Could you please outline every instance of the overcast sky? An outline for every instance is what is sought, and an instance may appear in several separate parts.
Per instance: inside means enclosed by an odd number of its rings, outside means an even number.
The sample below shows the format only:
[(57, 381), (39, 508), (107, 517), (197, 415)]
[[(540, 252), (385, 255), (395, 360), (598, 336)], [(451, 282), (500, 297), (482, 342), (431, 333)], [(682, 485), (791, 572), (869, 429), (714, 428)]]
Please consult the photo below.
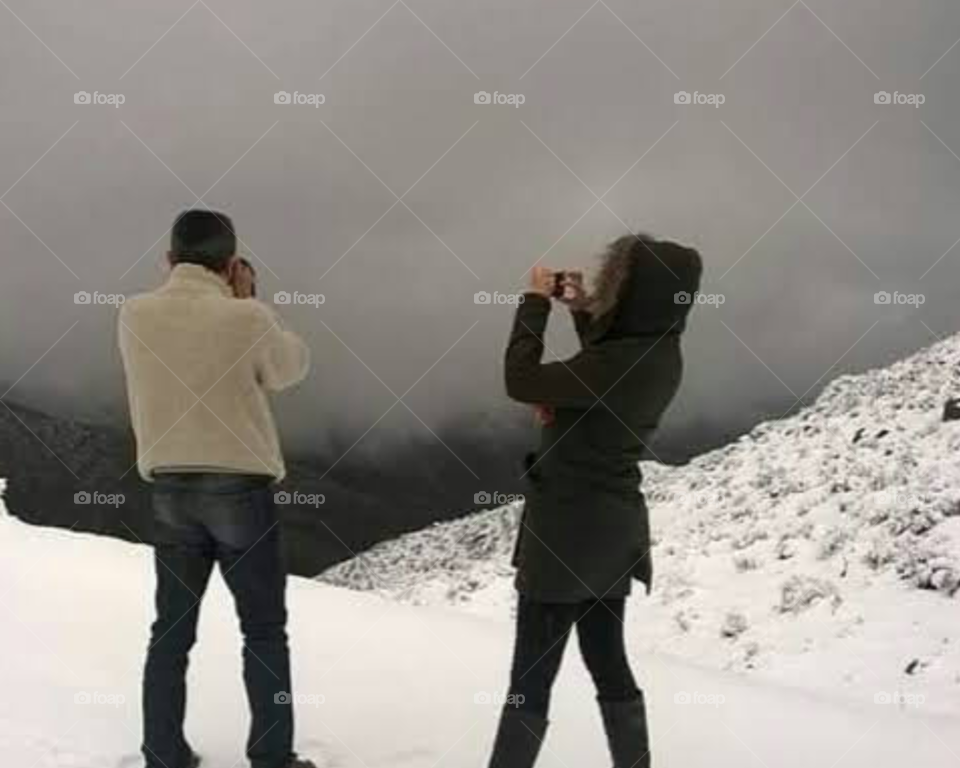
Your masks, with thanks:
[[(8, 396), (15, 399), (66, 397), (78, 414), (120, 413), (123, 403), (112, 307), (74, 304), (76, 291), (132, 295), (161, 281), (169, 227), (178, 211), (203, 204), (228, 212), (260, 273), (266, 299), (278, 291), (324, 294), (323, 306), (279, 307), (287, 322), (309, 340), (316, 363), (311, 379), (282, 403), (284, 426), (299, 444), (320, 446), (335, 433), (359, 436), (413, 387), (364, 440), (364, 446), (463, 420), (516, 417), (502, 392), (500, 359), (513, 308), (473, 303), (476, 291), (515, 291), (532, 263), (591, 266), (605, 243), (631, 229), (679, 240), (702, 250), (706, 266), (703, 292), (722, 295), (724, 304), (697, 307), (686, 340), (686, 380), (669, 425), (735, 426), (784, 409), (840, 372), (882, 364), (957, 329), (960, 246), (944, 256), (960, 237), (960, 112), (958, 101), (960, 6), (943, 0), (908, 7), (900, 0), (762, 2), (579, 0), (521, 1), (353, 0), (327, 3), (202, 0), (170, 2), (11, 0), (0, 11), (0, 218), (0, 377), (5, 389), (36, 364)], [(562, 357), (575, 349), (567, 318), (557, 311), (547, 344)], [(274, 104), (279, 91), (324, 95), (322, 106)], [(122, 106), (73, 103), (77, 92), (123, 95)], [(877, 291), (922, 296), (923, 304), (876, 305)], [(677, 92), (722, 95), (723, 105), (674, 103)], [(523, 105), (474, 103), (480, 92), (523, 95)], [(876, 104), (878, 91), (923, 104)]]

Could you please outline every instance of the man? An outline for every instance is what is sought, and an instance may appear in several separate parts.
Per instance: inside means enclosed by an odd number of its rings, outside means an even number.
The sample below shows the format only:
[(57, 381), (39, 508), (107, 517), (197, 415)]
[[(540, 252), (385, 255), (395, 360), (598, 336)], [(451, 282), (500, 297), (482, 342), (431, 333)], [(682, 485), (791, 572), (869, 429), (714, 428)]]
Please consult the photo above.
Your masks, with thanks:
[(179, 215), (172, 230), (169, 281), (155, 291), (130, 299), (119, 312), (119, 337), (141, 477), (154, 485), (156, 588), (156, 611), (143, 679), (143, 752), (147, 768), (196, 768), (200, 762), (183, 733), (188, 655), (195, 641), (200, 604), (214, 564), (218, 563), (235, 602), (244, 638), (244, 678), (252, 717), (246, 752), (253, 768), (316, 768), (312, 762), (298, 759), (293, 751), (293, 722), (289, 657), (286, 632), (285, 577), (272, 486), (286, 472), (266, 393), (290, 387), (306, 377), (309, 350), (297, 336), (283, 329), (271, 308), (253, 299), (253, 274), (236, 255), (236, 236), (229, 217), (212, 211), (192, 210)]

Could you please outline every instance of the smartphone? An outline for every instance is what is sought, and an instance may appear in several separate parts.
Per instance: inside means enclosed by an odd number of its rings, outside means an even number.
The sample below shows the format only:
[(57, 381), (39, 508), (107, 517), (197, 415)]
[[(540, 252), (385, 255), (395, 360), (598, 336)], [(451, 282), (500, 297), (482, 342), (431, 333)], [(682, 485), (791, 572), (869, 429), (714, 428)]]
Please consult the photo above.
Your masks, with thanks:
[(552, 292), (552, 298), (559, 299), (563, 298), (565, 290), (564, 282), (566, 279), (566, 272), (561, 270), (553, 273), (554, 284)]

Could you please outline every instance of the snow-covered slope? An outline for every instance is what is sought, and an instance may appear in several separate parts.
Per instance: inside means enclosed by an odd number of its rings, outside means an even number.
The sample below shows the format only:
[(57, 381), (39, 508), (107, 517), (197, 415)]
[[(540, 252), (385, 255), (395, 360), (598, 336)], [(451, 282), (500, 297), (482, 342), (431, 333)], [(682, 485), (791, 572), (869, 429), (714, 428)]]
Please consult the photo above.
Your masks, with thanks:
[[(497, 705), (490, 700), (503, 691), (511, 636), (508, 616), (487, 619), (440, 607), (415, 607), (295, 578), (289, 595), (294, 662), (299, 745), (321, 765), (342, 768), (451, 768), (483, 765), (496, 723)], [(140, 726), (136, 702), (151, 610), (152, 556), (146, 547), (60, 530), (28, 527), (0, 512), (0, 765), (11, 768), (114, 768), (140, 765), (136, 757)], [(869, 701), (852, 706), (831, 701), (825, 690), (809, 696), (773, 685), (762, 685), (654, 657), (637, 655), (638, 668), (650, 698), (656, 764), (662, 768), (739, 768), (748, 764), (793, 768), (838, 765), (848, 768), (954, 767), (960, 750), (960, 720)], [(219, 577), (214, 578), (204, 604), (199, 643), (191, 662), (188, 734), (210, 768), (241, 767), (247, 719), (239, 669), (240, 643), (230, 599)], [(571, 653), (556, 694), (551, 729), (538, 768), (609, 764), (586, 672)]]
[[(782, 420), (764, 423), (734, 443), (677, 469), (644, 462), (644, 483), (654, 527), (654, 594), (632, 601), (631, 630), (645, 651), (680, 655), (715, 668), (754, 671), (799, 685), (843, 689), (862, 700), (884, 690), (905, 690), (924, 695), (927, 707), (960, 713), (960, 447), (960, 422), (941, 422), (944, 399), (960, 395), (960, 337), (952, 337), (887, 368), (835, 379), (811, 405)], [(507, 507), (427, 529), (380, 546), (320, 576), (327, 583), (380, 592), (416, 603), (457, 603), (476, 612), (501, 613), (512, 603), (510, 557), (520, 508)]]

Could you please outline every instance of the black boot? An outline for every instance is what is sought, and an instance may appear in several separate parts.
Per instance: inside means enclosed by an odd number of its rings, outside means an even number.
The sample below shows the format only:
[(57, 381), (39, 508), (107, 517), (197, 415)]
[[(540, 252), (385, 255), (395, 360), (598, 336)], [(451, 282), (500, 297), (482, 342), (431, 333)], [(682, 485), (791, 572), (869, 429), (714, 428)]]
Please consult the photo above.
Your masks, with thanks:
[(645, 702), (642, 692), (638, 692), (637, 698), (625, 701), (599, 701), (604, 726), (613, 762), (614, 768), (650, 768), (651, 762)]
[[(299, 757), (296, 753), (291, 753), (275, 768), (317, 768), (317, 765), (312, 761), (308, 759)], [(260, 768), (260, 764), (251, 763), (251, 768)]]
[(284, 768), (317, 768), (316, 764), (312, 761), (307, 759), (298, 757), (295, 755), (291, 755), (288, 762), (284, 766)]
[(533, 768), (543, 742), (548, 722), (537, 714), (525, 711), (512, 706), (506, 706), (503, 710), (488, 768)]

